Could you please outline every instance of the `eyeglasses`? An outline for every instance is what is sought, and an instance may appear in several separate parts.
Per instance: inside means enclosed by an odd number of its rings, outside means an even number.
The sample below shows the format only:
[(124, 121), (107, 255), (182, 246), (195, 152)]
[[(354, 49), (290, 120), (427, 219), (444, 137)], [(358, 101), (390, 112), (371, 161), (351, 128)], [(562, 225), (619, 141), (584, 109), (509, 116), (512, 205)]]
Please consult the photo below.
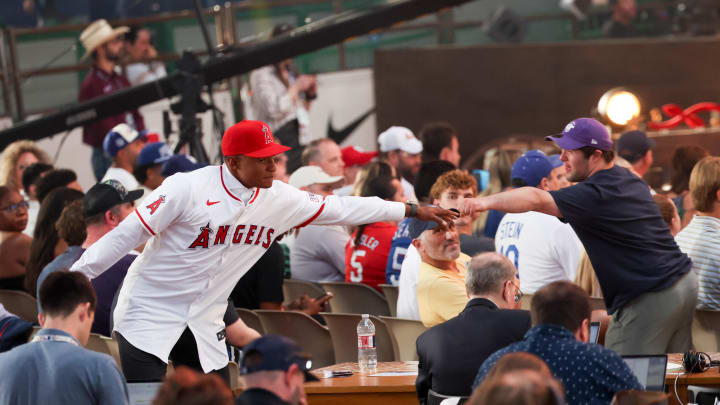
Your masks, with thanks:
[[(520, 289), (519, 281), (515, 282), (513, 279), (512, 284), (516, 290), (514, 301), (517, 304), (522, 299), (523, 295), (524, 295)], [(517, 280), (517, 278), (514, 279)]]
[(29, 204), (27, 201), (23, 200), (23, 201), (10, 205), (6, 207), (0, 208), (0, 212), (1, 211), (5, 210), (12, 213), (22, 208), (26, 208), (26, 210), (29, 206)]

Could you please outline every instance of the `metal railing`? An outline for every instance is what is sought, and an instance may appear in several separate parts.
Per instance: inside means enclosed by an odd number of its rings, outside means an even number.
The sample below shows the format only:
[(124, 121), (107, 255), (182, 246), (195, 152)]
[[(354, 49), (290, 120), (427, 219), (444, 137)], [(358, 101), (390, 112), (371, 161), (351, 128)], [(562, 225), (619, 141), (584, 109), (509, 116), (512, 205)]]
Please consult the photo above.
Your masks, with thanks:
[[(17, 41), (19, 37), (32, 35), (72, 33), (77, 37), (86, 26), (85, 24), (69, 24), (40, 28), (6, 28), (0, 32), (0, 86), (5, 114), (0, 116), (11, 116), (15, 122), (22, 121), (30, 114), (40, 114), (58, 110), (52, 109), (26, 111), (23, 93), (23, 82), (31, 77), (85, 71), (91, 66), (88, 62), (38, 68), (19, 69)], [(214, 19), (218, 47), (240, 46), (264, 38), (259, 34), (241, 43), (237, 37), (236, 23), (236, 12), (266, 10), (294, 6), (323, 5), (330, 6), (331, 13), (336, 14), (344, 11), (342, 0), (278, 0), (268, 3), (260, 3), (249, 0), (238, 3), (227, 3), (223, 6), (216, 6), (203, 10), (203, 14)], [(438, 44), (455, 44), (455, 32), (462, 29), (483, 27), (483, 20), (456, 21), (452, 8), (437, 13), (436, 22), (426, 23), (403, 24), (382, 30), (382, 32), (396, 32), (426, 30), (432, 30), (436, 32)], [(164, 22), (195, 19), (195, 13), (189, 10), (109, 22), (114, 26), (119, 25), (139, 26)], [(570, 13), (558, 12), (522, 17), (526, 23), (545, 21), (570, 21), (572, 28), (572, 39), (577, 39), (581, 24)], [(340, 70), (348, 69), (346, 44), (340, 43), (336, 45)], [(177, 61), (181, 55), (176, 52), (160, 53), (154, 60), (165, 62)], [(665, 7), (672, 2), (664, 1), (642, 4), (640, 11)], [(232, 80), (232, 86), (238, 90), (241, 84), (241, 80)], [(199, 55), (206, 55), (207, 51), (194, 52)]]

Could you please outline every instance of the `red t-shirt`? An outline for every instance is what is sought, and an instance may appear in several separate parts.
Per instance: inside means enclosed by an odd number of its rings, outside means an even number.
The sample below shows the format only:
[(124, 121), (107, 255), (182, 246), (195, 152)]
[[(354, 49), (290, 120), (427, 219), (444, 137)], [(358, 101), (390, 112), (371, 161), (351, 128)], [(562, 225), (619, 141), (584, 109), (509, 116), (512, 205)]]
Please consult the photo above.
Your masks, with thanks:
[(386, 280), (386, 268), (392, 240), (397, 228), (397, 224), (385, 222), (378, 222), (366, 225), (359, 244), (355, 247), (354, 242), (357, 234), (357, 230), (354, 232), (346, 246), (345, 262), (346, 268), (346, 282), (357, 282), (366, 284), (380, 291), (379, 284), (384, 284)]

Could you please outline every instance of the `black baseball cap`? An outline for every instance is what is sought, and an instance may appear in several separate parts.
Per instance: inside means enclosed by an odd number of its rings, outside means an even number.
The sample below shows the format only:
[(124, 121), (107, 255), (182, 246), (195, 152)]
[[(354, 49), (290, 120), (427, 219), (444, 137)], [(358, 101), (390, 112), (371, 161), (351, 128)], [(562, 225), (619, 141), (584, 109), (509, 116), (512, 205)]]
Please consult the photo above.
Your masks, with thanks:
[(128, 192), (122, 184), (118, 181), (113, 179), (109, 179), (101, 183), (95, 184), (85, 195), (83, 199), (83, 212), (85, 217), (91, 217), (98, 214), (106, 212), (116, 205), (124, 203), (132, 202), (142, 197), (144, 191), (140, 189), (134, 190)]
[(657, 144), (653, 139), (648, 138), (645, 132), (637, 130), (622, 133), (616, 144), (616, 151), (618, 155), (632, 164), (641, 158), (651, 149)]
[(292, 364), (297, 364), (299, 368), (304, 374), (306, 382), (313, 381), (319, 381), (319, 379), (309, 372), (312, 366), (311, 355), (303, 353), (301, 348), (292, 339), (278, 335), (269, 334), (256, 339), (243, 348), (243, 358), (241, 362), (240, 369), (241, 374), (249, 374), (261, 371), (287, 371)]

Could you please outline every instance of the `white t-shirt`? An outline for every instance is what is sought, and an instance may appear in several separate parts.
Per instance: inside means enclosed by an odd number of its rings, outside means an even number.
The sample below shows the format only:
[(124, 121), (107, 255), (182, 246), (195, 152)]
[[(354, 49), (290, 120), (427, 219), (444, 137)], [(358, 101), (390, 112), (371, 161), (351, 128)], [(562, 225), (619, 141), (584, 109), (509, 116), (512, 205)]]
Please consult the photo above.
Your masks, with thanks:
[(125, 187), (126, 191), (130, 191), (142, 188), (136, 179), (133, 174), (122, 168), (114, 167), (110, 167), (105, 174), (100, 182), (101, 183), (107, 180), (113, 179), (119, 182)]
[(40, 203), (36, 200), (27, 199), (29, 205), (28, 208), (28, 221), (26, 227), (23, 232), (23, 233), (32, 238), (37, 219), (39, 213)]
[(398, 318), (410, 319), (415, 320), (420, 320), (419, 309), (417, 295), (417, 287), (420, 267), (422, 260), (420, 255), (414, 245), (410, 244), (408, 248), (401, 266), (401, 270), (399, 280), (399, 285), (397, 309), (397, 314)]
[(557, 217), (541, 213), (531, 211), (517, 214), (510, 213), (505, 215), (499, 224), (495, 239), (496, 251), (508, 257), (518, 270), (521, 289), (523, 293), (532, 294), (545, 285), (552, 282), (562, 280), (574, 280), (581, 253), (581, 243), (570, 226), (561, 222)]
[(228, 361), (225, 342), (223, 317), (230, 293), (240, 278), (256, 263), (275, 239), (290, 229), (311, 224), (323, 225), (330, 224), (344, 225), (401, 220), (405, 212), (405, 204), (384, 201), (376, 197), (367, 198), (330, 196), (326, 198), (299, 190), (278, 180), (268, 189), (246, 188), (223, 166), (209, 166), (189, 173), (178, 173), (168, 178), (155, 190), (118, 226), (90, 247), (72, 267), (71, 271), (81, 271), (91, 279), (100, 275), (131, 249), (147, 241), (144, 251), (131, 265), (120, 291), (114, 315), (115, 328), (130, 344), (167, 362), (170, 352), (187, 326), (196, 338), (201, 366), (207, 372), (225, 367)]
[(417, 198), (415, 194), (414, 187), (411, 183), (404, 178), (401, 178), (401, 182), (403, 189), (404, 195), (406, 200), (413, 201), (417, 201)]
[(154, 81), (167, 76), (166, 70), (163, 64), (159, 62), (152, 62), (150, 63), (134, 63), (126, 66), (126, 76), (131, 85), (134, 86)]

